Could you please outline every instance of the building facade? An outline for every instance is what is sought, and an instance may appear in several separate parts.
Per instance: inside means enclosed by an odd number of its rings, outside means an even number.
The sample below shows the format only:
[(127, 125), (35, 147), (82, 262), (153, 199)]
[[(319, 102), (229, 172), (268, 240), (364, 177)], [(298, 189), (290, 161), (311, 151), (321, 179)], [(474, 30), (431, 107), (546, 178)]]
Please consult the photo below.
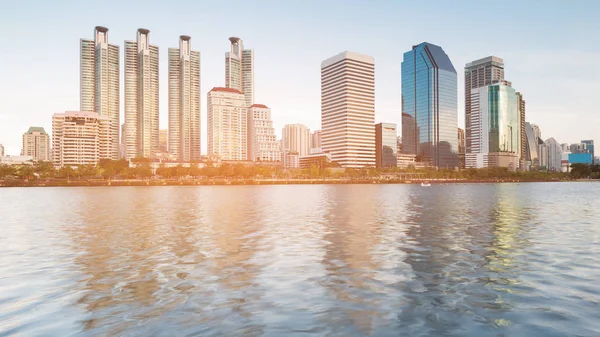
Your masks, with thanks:
[(561, 145), (553, 138), (550, 138), (545, 141), (548, 151), (548, 164), (547, 169), (548, 171), (561, 172), (562, 170), (562, 157), (563, 153)]
[(331, 160), (338, 163), (343, 167), (354, 168), (358, 167), (375, 166), (375, 110), (375, 67), (373, 57), (346, 51), (327, 59), (321, 63), (321, 104), (322, 150), (331, 154)]
[(248, 151), (248, 160), (264, 162), (281, 161), (281, 153), (280, 144), (276, 138), (275, 131), (271, 117), (271, 110), (266, 105), (260, 104), (254, 104), (249, 107), (247, 115), (248, 119), (247, 125), (248, 131)]
[(321, 134), (321, 130), (316, 130), (310, 134), (310, 136), (311, 142), (310, 146), (312, 151), (312, 149), (321, 149), (322, 147)]
[(464, 129), (460, 128), (458, 128), (458, 165), (459, 169), (464, 169), (465, 167), (465, 150), (466, 152), (465, 143), (465, 133)]
[(397, 167), (397, 128), (396, 124), (390, 123), (380, 123), (375, 125), (376, 160), (376, 168), (386, 168)]
[(30, 127), (27, 132), (24, 133), (22, 139), (22, 147), (21, 156), (31, 156), (34, 161), (51, 161), (50, 136), (46, 132), (43, 127)]
[(169, 48), (169, 122), (168, 135), (169, 153), (179, 161), (183, 162), (200, 160), (201, 152), (201, 123), (200, 90), (200, 52), (191, 50), (191, 40), (189, 36), (182, 35), (179, 39), (179, 48)]
[(535, 131), (534, 126), (528, 122), (525, 123), (526, 137), (526, 170), (536, 170), (540, 168), (540, 159), (538, 141), (538, 137)]
[(237, 37), (230, 37), (231, 47), (230, 52), (225, 53), (225, 68), (226, 72), (225, 77), (225, 81), (226, 87), (238, 90), (243, 93), (246, 106), (247, 107), (251, 106), (254, 102), (254, 54), (252, 49), (243, 49), (243, 41)]
[(296, 169), (300, 167), (299, 164), (300, 155), (296, 152), (283, 152), (282, 155), (283, 162), (284, 166), (284, 168), (289, 169)]
[(507, 167), (511, 170), (517, 170), (520, 165), (521, 135), (520, 116), (518, 110), (516, 91), (512, 88), (509, 82), (502, 80), (481, 88), (472, 89), (470, 97), (471, 103), (470, 117), (471, 121), (471, 151), (465, 154), (465, 164), (467, 168), (500, 167)]
[(247, 130), (247, 111), (246, 102), (243, 93), (237, 89), (216, 87), (207, 93), (208, 119), (207, 131), (208, 145), (208, 156), (215, 155), (222, 160), (241, 161), (247, 160), (248, 141)]
[(520, 153), (520, 170), (526, 170), (527, 154), (526, 146), (527, 141), (526, 130), (526, 102), (523, 97), (523, 94), (519, 92), (516, 93), (517, 99), (517, 109), (519, 114), (520, 124), (520, 146), (521, 144)]
[(594, 148), (594, 141), (592, 140), (582, 140), (581, 143), (586, 145), (586, 151), (592, 155), (592, 165), (594, 162), (595, 157)]
[(108, 31), (106, 27), (97, 26), (94, 30), (94, 40), (80, 39), (80, 111), (95, 112), (102, 116), (108, 117), (110, 124), (110, 134), (109, 145), (110, 159), (116, 160), (120, 158), (120, 67), (119, 63), (120, 53), (118, 45), (108, 43)]
[(471, 120), (470, 115), (472, 102), (469, 98), (473, 89), (484, 87), (496, 81), (503, 80), (504, 78), (504, 60), (495, 56), (491, 56), (476, 60), (465, 65), (465, 139), (466, 153), (471, 153)]
[(451, 169), (457, 167), (458, 163), (457, 154), (458, 150), (457, 131), (458, 126), (457, 115), (457, 73), (449, 58), (441, 47), (425, 42), (415, 46), (409, 51), (404, 54), (401, 68), (402, 74), (402, 131), (403, 153), (416, 155), (416, 161), (432, 166)]
[(158, 152), (159, 146), (159, 47), (150, 44), (149, 37), (150, 30), (140, 28), (137, 32), (137, 41), (125, 41), (125, 65), (124, 69), (125, 117), (126, 158), (145, 157), (152, 157)]
[(54, 114), (52, 118), (52, 143), (53, 145), (52, 154), (54, 165), (58, 167), (67, 166), (96, 165), (100, 159), (107, 158), (111, 158), (110, 129), (111, 122), (109, 117), (100, 115), (92, 112), (66, 112)]
[(310, 129), (304, 125), (300, 124), (288, 124), (283, 127), (282, 132), (281, 147), (281, 151), (285, 153), (289, 152), (298, 153), (299, 156), (307, 156), (310, 152)]

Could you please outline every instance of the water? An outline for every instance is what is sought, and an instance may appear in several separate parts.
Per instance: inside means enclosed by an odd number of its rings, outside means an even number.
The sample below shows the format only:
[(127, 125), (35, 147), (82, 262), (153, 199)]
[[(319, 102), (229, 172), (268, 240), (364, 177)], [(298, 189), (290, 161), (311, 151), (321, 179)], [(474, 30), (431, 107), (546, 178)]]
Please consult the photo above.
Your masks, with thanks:
[(514, 184), (436, 185), (429, 188), (410, 185), (358, 185), (66, 188), (0, 188), (0, 336), (474, 336), (600, 336), (600, 200), (598, 183), (536, 183)]

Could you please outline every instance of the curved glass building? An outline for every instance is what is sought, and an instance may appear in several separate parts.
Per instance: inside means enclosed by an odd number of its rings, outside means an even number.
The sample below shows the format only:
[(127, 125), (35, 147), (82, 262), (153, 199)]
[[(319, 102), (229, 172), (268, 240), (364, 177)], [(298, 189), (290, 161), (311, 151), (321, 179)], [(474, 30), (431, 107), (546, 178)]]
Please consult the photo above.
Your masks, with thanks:
[(402, 74), (402, 123), (403, 153), (416, 155), (416, 161), (442, 168), (454, 168), (458, 166), (457, 107), (457, 73), (448, 56), (441, 47), (429, 43), (423, 42), (404, 54), (401, 68)]

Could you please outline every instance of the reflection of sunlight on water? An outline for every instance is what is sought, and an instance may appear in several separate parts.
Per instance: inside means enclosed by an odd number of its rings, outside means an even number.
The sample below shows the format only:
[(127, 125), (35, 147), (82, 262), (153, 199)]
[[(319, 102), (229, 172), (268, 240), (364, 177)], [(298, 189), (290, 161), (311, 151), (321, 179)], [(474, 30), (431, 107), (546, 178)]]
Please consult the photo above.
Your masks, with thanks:
[[(1, 190), (0, 205), (4, 222), (0, 240), (0, 270), (0, 335), (16, 331), (24, 335), (73, 335), (173, 335), (242, 335), (249, 336), (303, 334), (356, 336), (369, 335), (397, 335), (401, 330), (410, 335), (464, 335), (465, 330), (479, 336), (568, 334), (593, 335), (600, 330), (597, 308), (600, 296), (595, 280), (600, 277), (596, 256), (600, 255), (600, 230), (592, 220), (600, 215), (600, 203), (588, 185), (504, 184), (438, 185), (427, 188), (410, 185), (351, 185), (119, 188), (27, 189)], [(38, 198), (38, 212), (28, 212), (23, 206)]]

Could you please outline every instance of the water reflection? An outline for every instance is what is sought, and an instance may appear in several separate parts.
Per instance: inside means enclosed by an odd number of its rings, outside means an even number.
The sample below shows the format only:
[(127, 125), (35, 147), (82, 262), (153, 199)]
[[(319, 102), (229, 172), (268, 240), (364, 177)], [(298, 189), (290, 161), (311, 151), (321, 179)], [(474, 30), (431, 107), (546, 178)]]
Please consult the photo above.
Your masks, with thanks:
[[(600, 208), (594, 192), (564, 184), (563, 199), (548, 200), (550, 186), (543, 184), (493, 184), (485, 185), (438, 185), (428, 188), (406, 185), (207, 187), (12, 189), (0, 195), (0, 209), (6, 221), (0, 239), (0, 334), (51, 335), (183, 335), (268, 336), (293, 335), (342, 336), (385, 335), (432, 336), (563, 335), (574, 330), (580, 335), (595, 335), (600, 329), (600, 289), (595, 282), (600, 276), (600, 228), (593, 225)], [(28, 214), (20, 205), (39, 193), (41, 212)], [(574, 204), (567, 210), (556, 206), (578, 196), (586, 196), (585, 201)], [(35, 317), (25, 314), (32, 305), (39, 308)]]

